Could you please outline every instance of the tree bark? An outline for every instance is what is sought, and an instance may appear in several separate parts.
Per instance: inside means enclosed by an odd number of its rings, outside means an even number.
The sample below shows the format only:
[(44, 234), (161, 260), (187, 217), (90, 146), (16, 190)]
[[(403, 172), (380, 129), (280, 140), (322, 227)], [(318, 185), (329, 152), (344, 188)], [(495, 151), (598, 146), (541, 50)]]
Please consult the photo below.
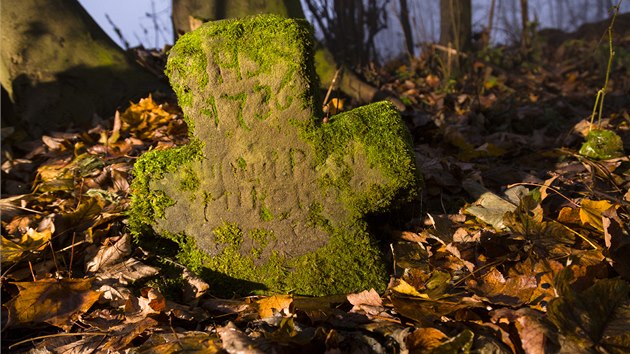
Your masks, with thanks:
[(2, 46), (0, 50), (0, 82), (13, 103), (19, 122), (3, 122), (3, 124), (26, 124), (25, 128), (33, 135), (56, 129), (66, 129), (71, 126), (88, 127), (96, 114), (103, 116), (113, 114), (118, 105), (145, 94), (152, 89), (167, 88), (158, 78), (148, 73), (127, 58), (124, 53), (102, 30), (76, 0), (2, 0), (0, 4), (2, 32)]
[(440, 43), (445, 46), (449, 46), (458, 51), (468, 51), (471, 49), (472, 27), (472, 15), (471, 0), (440, 0)]
[(528, 53), (530, 46), (530, 34), (529, 25), (528, 4), (528, 0), (520, 0), (521, 12), (521, 24), (522, 28), (521, 37), (521, 49), (523, 53)]
[(409, 57), (413, 57), (415, 55), (414, 50), (414, 44), (410, 21), (409, 17), (410, 17), (407, 0), (400, 0), (400, 17), (401, 27), (403, 31), (406, 47)]

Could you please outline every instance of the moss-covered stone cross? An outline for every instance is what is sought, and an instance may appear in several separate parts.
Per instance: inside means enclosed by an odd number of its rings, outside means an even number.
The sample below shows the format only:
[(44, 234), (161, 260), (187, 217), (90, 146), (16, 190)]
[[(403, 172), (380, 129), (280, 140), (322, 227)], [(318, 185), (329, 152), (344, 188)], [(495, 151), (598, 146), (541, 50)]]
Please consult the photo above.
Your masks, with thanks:
[(381, 252), (365, 220), (365, 215), (387, 211), (393, 204), (413, 198), (417, 188), (417, 178), (409, 134), (395, 109), (388, 103), (375, 103), (332, 117), (328, 123), (322, 123), (317, 95), (318, 83), (313, 66), (311, 30), (305, 21), (263, 15), (240, 20), (227, 20), (209, 23), (179, 39), (169, 55), (167, 73), (184, 112), (191, 132), (191, 142), (183, 147), (146, 153), (136, 162), (131, 225), (138, 234), (149, 228), (180, 243), (180, 261), (207, 277), (214, 289), (242, 293), (257, 290), (315, 295), (344, 293), (370, 288), (385, 289), (387, 272)]

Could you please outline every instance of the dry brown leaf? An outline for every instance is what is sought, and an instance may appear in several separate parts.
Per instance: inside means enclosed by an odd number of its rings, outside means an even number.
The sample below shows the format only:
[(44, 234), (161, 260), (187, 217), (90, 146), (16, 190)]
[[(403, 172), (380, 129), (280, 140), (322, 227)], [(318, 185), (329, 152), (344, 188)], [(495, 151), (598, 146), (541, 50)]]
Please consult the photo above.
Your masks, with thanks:
[(568, 268), (557, 277), (557, 288), (560, 296), (549, 303), (547, 317), (558, 329), (562, 346), (573, 351), (594, 351), (598, 348), (605, 352), (613, 352), (617, 353), (630, 352), (630, 335), (628, 331), (630, 327), (630, 300), (628, 296), (630, 289), (629, 283), (619, 278), (594, 280), (593, 285), (583, 290), (576, 288), (576, 283), (571, 284), (570, 281), (573, 277), (572, 270)]
[(406, 297), (393, 294), (391, 300), (395, 311), (401, 315), (416, 321), (422, 326), (431, 326), (436, 321), (458, 310), (467, 309), (471, 310), (475, 308), (485, 306), (482, 302), (476, 299), (468, 297), (454, 297), (447, 299), (434, 300), (428, 299)]
[(144, 288), (140, 290), (142, 295), (138, 297), (131, 295), (127, 298), (124, 309), (127, 323), (135, 323), (144, 320), (149, 315), (162, 313), (166, 308), (166, 300), (158, 289), (150, 288)]
[(256, 301), (256, 307), (258, 311), (260, 318), (266, 318), (274, 316), (274, 314), (279, 313), (283, 315), (288, 315), (292, 313), (293, 296), (289, 295), (275, 295), (269, 297), (260, 299)]
[(604, 229), (604, 234), (605, 244), (608, 250), (612, 263), (613, 268), (623, 277), (627, 280), (630, 280), (630, 257), (627, 256), (630, 254), (630, 236), (623, 231), (623, 222), (619, 217), (615, 209), (610, 209), (602, 214), (602, 225)]
[(143, 278), (155, 275), (159, 273), (159, 269), (145, 264), (134, 258), (129, 258), (123, 262), (111, 266), (104, 270), (102, 270), (94, 276), (101, 281), (105, 281), (109, 279), (114, 279), (121, 284), (125, 285)]
[(259, 348), (256, 347), (254, 342), (244, 333), (237, 328), (231, 321), (226, 326), (217, 328), (217, 332), (219, 335), (223, 344), (223, 349), (229, 353), (265, 354), (265, 352)]
[(158, 322), (151, 318), (145, 318), (133, 323), (126, 323), (110, 329), (110, 334), (107, 341), (101, 347), (103, 351), (118, 351), (127, 347), (133, 340), (146, 331), (146, 330), (156, 326)]
[(527, 303), (532, 297), (533, 292), (538, 286), (537, 279), (533, 274), (523, 275), (516, 275), (506, 278), (494, 267), (482, 276), (467, 281), (467, 287), (480, 297), (487, 299), (490, 303), (511, 306), (517, 306)]
[(195, 353), (212, 354), (225, 353), (218, 338), (212, 336), (204, 332), (192, 331), (181, 333), (165, 333), (153, 334), (142, 346), (137, 349), (137, 354), (152, 354), (175, 353)]
[(448, 336), (436, 328), (428, 327), (426, 328), (419, 328), (409, 334), (405, 340), (408, 350), (412, 353), (428, 353), (433, 349), (438, 347), (449, 338)]
[(555, 330), (551, 325), (544, 320), (544, 315), (541, 313), (532, 309), (526, 308), (515, 310), (507, 308), (502, 308), (489, 312), (492, 317), (491, 321), (495, 323), (506, 320), (514, 324), (518, 332), (521, 346), (525, 353), (532, 354), (543, 354), (558, 351), (558, 347)]
[(382, 318), (391, 318), (391, 315), (387, 313), (380, 296), (374, 289), (364, 291), (360, 293), (347, 295), (347, 299), (354, 307), (349, 311), (352, 313), (358, 313), (365, 314), (370, 319), (374, 319), (375, 317)]
[(184, 291), (184, 302), (190, 304), (196, 304), (198, 299), (206, 293), (210, 288), (209, 284), (200, 278), (196, 276), (187, 269), (184, 269), (182, 276), (185, 282)]
[(97, 272), (100, 269), (105, 269), (113, 265), (122, 261), (123, 259), (131, 254), (131, 236), (128, 234), (124, 234), (114, 242), (112, 238), (108, 238), (104, 243), (113, 243), (113, 244), (101, 246), (94, 258), (86, 262), (86, 272), (93, 273)]
[(353, 294), (347, 294), (347, 300), (355, 307), (360, 307), (361, 305), (376, 306), (382, 306), (383, 304), (382, 300), (379, 294), (373, 289), (363, 291), (359, 293)]
[(92, 284), (92, 278), (78, 279), (46, 279), (33, 282), (19, 282), (11, 283), (18, 287), (20, 293), (6, 304), (9, 310), (9, 324), (21, 324), (46, 322), (66, 330), (72, 326), (76, 316), (85, 312), (101, 297), (99, 292), (91, 290)]

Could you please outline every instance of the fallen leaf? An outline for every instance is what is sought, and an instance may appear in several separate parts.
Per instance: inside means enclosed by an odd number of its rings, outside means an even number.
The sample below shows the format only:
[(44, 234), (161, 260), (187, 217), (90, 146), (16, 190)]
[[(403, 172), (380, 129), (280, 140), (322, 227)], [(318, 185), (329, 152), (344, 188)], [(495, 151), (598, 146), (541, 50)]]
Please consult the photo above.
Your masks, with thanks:
[(343, 111), (344, 103), (344, 99), (332, 98), (323, 108), (324, 113), (334, 115), (342, 111)]
[(1, 242), (0, 257), (2, 263), (10, 263), (17, 262), (25, 251), (25, 249), (18, 244), (2, 236)]
[(436, 328), (429, 327), (427, 328), (419, 328), (408, 335), (405, 341), (407, 348), (411, 353), (427, 353), (440, 346), (444, 342), (448, 340), (448, 336)]
[(630, 259), (627, 254), (630, 254), (630, 235), (624, 233), (623, 226), (623, 222), (619, 217), (615, 209), (609, 209), (603, 213), (602, 219), (604, 234), (605, 244), (608, 250), (612, 263), (613, 268), (624, 278), (630, 281)]
[(602, 160), (617, 157), (624, 156), (623, 142), (620, 136), (611, 130), (599, 129), (594, 129), (589, 132), (584, 143), (580, 149), (579, 154), (590, 158)]
[(218, 338), (204, 332), (194, 331), (189, 331), (182, 333), (158, 333), (154, 334), (141, 346), (135, 352), (139, 354), (152, 354), (175, 353), (197, 353), (212, 354), (225, 353)]
[(614, 206), (613, 204), (606, 200), (596, 201), (584, 198), (580, 204), (580, 209), (579, 213), (581, 222), (584, 224), (589, 224), (597, 229), (597, 230), (604, 231), (602, 223), (602, 213), (607, 210)]
[(487, 299), (490, 303), (511, 306), (519, 306), (528, 302), (531, 298), (534, 291), (538, 286), (535, 275), (515, 275), (506, 279), (497, 269), (493, 267), (486, 273), (481, 276), (467, 281), (467, 287), (480, 297)]
[(206, 293), (210, 289), (210, 285), (202, 279), (196, 276), (191, 272), (187, 269), (184, 269), (182, 276), (185, 282), (184, 285), (184, 302), (188, 304), (196, 304), (198, 299)]
[(466, 329), (454, 337), (449, 339), (432, 350), (431, 353), (435, 354), (460, 353), (469, 353), (471, 349), (473, 344), (473, 340), (475, 336), (473, 332), (467, 329)]
[(483, 303), (476, 299), (468, 297), (453, 297), (449, 299), (432, 300), (428, 299), (424, 299), (416, 297), (401, 296), (394, 294), (390, 297), (395, 311), (401, 315), (418, 322), (422, 326), (431, 326), (436, 321), (456, 311), (464, 309), (471, 310), (478, 307), (484, 307)]
[(122, 122), (122, 131), (128, 131), (134, 133), (139, 139), (151, 139), (156, 135), (158, 127), (167, 125), (172, 122), (175, 115), (171, 107), (167, 104), (159, 105), (150, 96), (142, 99), (137, 103), (132, 103), (128, 109), (119, 116)]
[(73, 227), (80, 228), (84, 228), (88, 226), (90, 222), (94, 220), (102, 211), (105, 203), (101, 198), (97, 197), (91, 197), (82, 201), (72, 213), (63, 214), (63, 218)]
[(552, 325), (545, 320), (543, 314), (530, 308), (523, 308), (516, 310), (508, 308), (501, 308), (490, 312), (492, 322), (496, 323), (507, 319), (510, 323), (514, 323), (519, 335), (521, 346), (525, 353), (532, 354), (542, 354), (558, 352), (559, 348), (556, 332)]
[(469, 182), (470, 186), (466, 185), (464, 186), (467, 190), (475, 189), (475, 194), (479, 193), (480, 195), (478, 199), (471, 205), (464, 208), (465, 212), (476, 217), (482, 221), (492, 226), (498, 230), (501, 230), (507, 228), (503, 220), (506, 213), (511, 212), (517, 209), (517, 204), (508, 201), (489, 191), (485, 191), (485, 189), (476, 191), (482, 186), (473, 186), (471, 181)]
[(46, 322), (65, 330), (69, 330), (77, 316), (87, 311), (100, 297), (100, 292), (91, 290), (92, 278), (78, 279), (64, 278), (66, 279), (46, 279), (33, 282), (17, 282), (11, 283), (18, 287), (19, 294), (7, 303), (9, 311), (9, 324), (21, 324)]
[[(86, 263), (86, 272), (93, 273), (97, 272), (100, 269), (104, 269), (122, 261), (127, 256), (131, 254), (131, 236), (128, 234), (123, 234), (115, 243), (108, 245), (102, 245), (95, 257), (87, 262)], [(111, 238), (107, 238), (105, 243), (111, 242)]]
[(382, 300), (379, 294), (373, 289), (363, 291), (359, 293), (353, 294), (347, 294), (347, 300), (355, 307), (363, 305), (376, 306), (383, 306)]
[(125, 285), (146, 277), (155, 275), (159, 273), (159, 269), (145, 264), (134, 258), (130, 258), (122, 262), (118, 263), (98, 272), (95, 276), (98, 280), (103, 281), (110, 279), (114, 279), (121, 284)]
[(111, 352), (119, 351), (125, 348), (135, 339), (148, 329), (156, 326), (158, 322), (151, 318), (143, 318), (143, 319), (134, 323), (128, 323), (122, 324), (110, 329), (108, 339), (102, 346), (102, 351)]
[(265, 354), (265, 352), (261, 349), (256, 347), (254, 342), (244, 333), (235, 326), (231, 321), (226, 326), (217, 328), (217, 332), (219, 335), (223, 344), (223, 349), (229, 353)]
[(619, 279), (604, 279), (596, 280), (592, 286), (580, 292), (576, 291), (569, 282), (573, 275), (568, 267), (558, 278), (557, 288), (560, 296), (549, 303), (547, 314), (548, 319), (558, 328), (562, 346), (573, 350), (586, 351), (593, 351), (597, 348), (612, 353), (630, 352), (630, 303), (628, 295), (630, 291), (630, 286), (626, 281)]
[(292, 313), (292, 309), (293, 297), (290, 295), (274, 295), (269, 297), (263, 298), (256, 301), (256, 307), (258, 311), (260, 318), (266, 318), (274, 316), (277, 312), (283, 315), (288, 315)]
[(382, 317), (391, 317), (386, 311), (380, 296), (374, 289), (366, 290), (360, 293), (347, 295), (348, 302), (350, 302), (354, 307), (349, 311), (352, 313), (358, 313), (365, 314), (370, 320), (377, 316)]
[(134, 295), (128, 297), (124, 307), (127, 323), (135, 323), (144, 320), (149, 314), (158, 314), (166, 309), (166, 300), (158, 289), (148, 287), (141, 289), (141, 297), (132, 296)]
[(398, 284), (390, 289), (402, 295), (406, 295), (427, 299), (430, 297), (426, 294), (421, 293), (414, 287), (402, 279), (398, 279)]
[[(42, 250), (49, 242), (55, 230), (54, 224), (52, 222), (48, 222), (47, 227), (41, 231), (38, 231), (32, 228), (28, 228), (27, 232), (22, 236), (19, 242), (12, 241), (2, 236), (2, 247), (0, 250), (0, 255), (2, 262), (17, 262), (25, 252), (28, 252)], [(51, 220), (49, 218), (44, 220)]]

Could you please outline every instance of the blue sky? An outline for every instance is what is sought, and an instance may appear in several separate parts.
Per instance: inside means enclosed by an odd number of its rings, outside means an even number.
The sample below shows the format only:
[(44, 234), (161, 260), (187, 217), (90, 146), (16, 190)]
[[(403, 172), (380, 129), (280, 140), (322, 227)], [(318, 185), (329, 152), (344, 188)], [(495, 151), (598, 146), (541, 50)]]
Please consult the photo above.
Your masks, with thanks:
[[(112, 39), (122, 46), (122, 43), (114, 31), (113, 27), (107, 20), (106, 15), (109, 15), (110, 19), (121, 31), (131, 47), (133, 47), (143, 44), (148, 47), (163, 47), (165, 43), (172, 43), (172, 26), (170, 20), (171, 4), (171, 0), (78, 0), (81, 4), (92, 16)], [(151, 15), (155, 10), (158, 28), (158, 32), (154, 30), (154, 23)]]

